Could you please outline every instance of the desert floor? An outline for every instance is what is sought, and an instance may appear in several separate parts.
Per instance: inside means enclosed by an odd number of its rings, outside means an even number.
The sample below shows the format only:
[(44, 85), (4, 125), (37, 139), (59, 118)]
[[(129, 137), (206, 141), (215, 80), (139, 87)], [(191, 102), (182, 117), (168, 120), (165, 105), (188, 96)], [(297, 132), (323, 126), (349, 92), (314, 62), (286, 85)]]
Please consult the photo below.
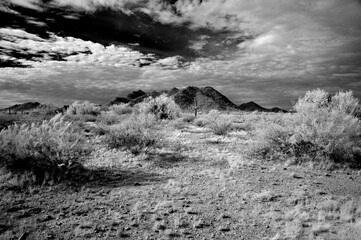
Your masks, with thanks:
[(100, 142), (94, 146), (95, 150), (85, 164), (91, 174), (90, 178), (84, 182), (63, 182), (59, 184), (32, 187), (23, 191), (9, 187), (1, 189), (0, 214), (0, 239), (189, 239), (361, 239), (361, 177), (358, 170), (342, 169), (327, 171), (307, 165), (299, 166), (249, 157), (247, 153), (253, 142), (251, 133), (244, 130), (233, 131), (226, 136), (215, 136), (209, 129), (188, 124), (184, 128), (178, 129), (165, 124), (162, 130), (162, 145), (137, 156), (120, 150), (109, 150)]

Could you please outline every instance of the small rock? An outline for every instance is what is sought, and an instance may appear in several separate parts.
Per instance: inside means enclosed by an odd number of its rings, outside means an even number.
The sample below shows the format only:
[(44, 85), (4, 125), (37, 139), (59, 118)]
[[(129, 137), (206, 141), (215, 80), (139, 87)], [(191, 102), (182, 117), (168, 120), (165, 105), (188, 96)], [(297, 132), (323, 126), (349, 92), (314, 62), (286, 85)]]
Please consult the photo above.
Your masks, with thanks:
[(327, 195), (327, 193), (323, 191), (319, 190), (318, 189), (315, 193), (317, 194), (315, 195)]
[(37, 219), (38, 222), (44, 222), (49, 221), (55, 219), (53, 217), (49, 215), (46, 215)]
[(301, 176), (294, 172), (293, 172), (289, 175), (293, 178), (300, 179), (303, 178)]
[(177, 210), (172, 208), (168, 210), (169, 215), (170, 214), (174, 214), (173, 213), (177, 212)]
[(187, 214), (195, 215), (198, 213), (192, 208), (187, 208), (185, 211)]
[(129, 225), (132, 227), (137, 227), (140, 225), (135, 221), (134, 221)]
[(217, 219), (219, 220), (223, 219), (227, 219), (231, 217), (223, 213), (219, 215)]
[(157, 231), (161, 230), (165, 230), (166, 228), (164, 222), (156, 222), (153, 227), (153, 230), (157, 232)]
[(219, 231), (224, 232), (229, 232), (230, 230), (231, 229), (227, 226), (222, 226), (218, 228)]
[(203, 228), (204, 224), (202, 220), (200, 218), (198, 221), (194, 222), (193, 227), (198, 229)]

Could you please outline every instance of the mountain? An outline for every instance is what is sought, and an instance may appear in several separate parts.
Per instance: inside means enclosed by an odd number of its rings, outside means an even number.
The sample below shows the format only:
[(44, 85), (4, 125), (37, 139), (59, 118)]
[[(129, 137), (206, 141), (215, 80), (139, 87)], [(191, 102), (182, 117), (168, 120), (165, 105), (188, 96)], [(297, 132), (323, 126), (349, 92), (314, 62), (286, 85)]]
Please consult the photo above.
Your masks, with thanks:
[(108, 106), (116, 104), (124, 103), (128, 103), (132, 106), (143, 101), (145, 98), (152, 97), (156, 97), (164, 93), (168, 96), (173, 98), (176, 103), (184, 110), (193, 110), (195, 105), (195, 99), (199, 110), (208, 111), (212, 109), (223, 110), (235, 110), (248, 111), (271, 112), (280, 112), (284, 113), (288, 111), (275, 107), (271, 109), (267, 109), (263, 107), (252, 101), (247, 103), (244, 103), (238, 106), (231, 102), (228, 98), (212, 87), (208, 86), (204, 87), (187, 86), (189, 87), (179, 89), (177, 88), (172, 88), (171, 90), (155, 91), (148, 93), (141, 90), (134, 91), (126, 97), (118, 97), (104, 105)]
[(105, 106), (117, 105), (120, 104), (124, 103), (125, 104), (130, 102), (130, 100), (128, 98), (124, 97), (116, 97), (116, 98), (109, 102), (110, 103), (105, 104)]
[(43, 105), (38, 102), (27, 102), (23, 104), (17, 104), (1, 110), (0, 111), (4, 111), (19, 112), (32, 110), (38, 108), (42, 106)]
[(222, 94), (213, 88), (208, 86), (208, 87), (199, 88), (193, 86), (189, 86), (189, 87), (175, 91), (170, 91), (175, 94), (171, 95), (176, 103), (184, 110), (188, 110), (193, 109), (195, 101), (196, 99), (199, 110), (203, 110), (217, 109), (220, 110), (236, 110), (237, 106), (233, 103), (226, 97)]
[(270, 110), (271, 112), (280, 113), (285, 113), (289, 112), (285, 110), (277, 107), (272, 108)]
[(265, 108), (262, 107), (256, 103), (252, 101), (250, 102), (244, 103), (238, 106), (238, 109), (242, 111), (254, 111), (265, 112), (269, 112), (269, 110)]
[(284, 113), (285, 113), (289, 112), (285, 110), (280, 108), (276, 107), (269, 109), (263, 107), (252, 101), (250, 102), (244, 103), (238, 106), (238, 109), (242, 111), (247, 111), (252, 112), (250, 111), (267, 112)]

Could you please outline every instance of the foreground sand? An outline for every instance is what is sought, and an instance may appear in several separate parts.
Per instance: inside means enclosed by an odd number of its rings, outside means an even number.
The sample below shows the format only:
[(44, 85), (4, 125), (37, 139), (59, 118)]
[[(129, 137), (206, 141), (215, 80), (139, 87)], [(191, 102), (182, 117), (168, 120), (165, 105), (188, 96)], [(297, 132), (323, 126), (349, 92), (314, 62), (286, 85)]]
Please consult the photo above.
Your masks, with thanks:
[(33, 187), (26, 191), (18, 191), (13, 188), (2, 188), (0, 207), (0, 239), (43, 239), (198, 239), (359, 239), (361, 232), (361, 177), (357, 171), (343, 170), (328, 172), (314, 169), (308, 166), (289, 166), (282, 163), (264, 161), (247, 157), (248, 148), (252, 143), (250, 134), (245, 131), (232, 132), (226, 137), (213, 135), (208, 129), (189, 125), (180, 130), (164, 127), (161, 147), (148, 153), (135, 156), (125, 152), (114, 150), (108, 150), (100, 144), (85, 165), (93, 171), (91, 180), (84, 183), (67, 182), (52, 186)]

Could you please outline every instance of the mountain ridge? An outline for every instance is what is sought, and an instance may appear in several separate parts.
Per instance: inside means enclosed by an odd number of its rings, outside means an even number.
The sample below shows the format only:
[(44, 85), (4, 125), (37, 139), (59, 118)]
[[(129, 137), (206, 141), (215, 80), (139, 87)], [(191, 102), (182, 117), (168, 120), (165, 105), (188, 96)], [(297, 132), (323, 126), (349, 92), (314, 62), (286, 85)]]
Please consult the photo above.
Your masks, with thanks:
[[(173, 98), (176, 103), (184, 110), (193, 110), (195, 106), (201, 111), (208, 111), (212, 109), (233, 111), (246, 111), (253, 112), (251, 111), (266, 112), (279, 112), (286, 113), (286, 110), (276, 107), (268, 109), (263, 107), (252, 101), (238, 105), (235, 104), (224, 95), (212, 87), (210, 86), (201, 87), (191, 86), (181, 88), (173, 88), (169, 90), (155, 91), (146, 92), (140, 89), (132, 92), (125, 96), (119, 96), (102, 105), (105, 106), (109, 106), (122, 103), (131, 105), (131, 107), (149, 97), (156, 97), (162, 94), (165, 94), (169, 97)], [(38, 108), (44, 105), (37, 102), (27, 102), (23, 104), (17, 104), (4, 109), (0, 109), (0, 111), (9, 111), (17, 112), (26, 111)]]

